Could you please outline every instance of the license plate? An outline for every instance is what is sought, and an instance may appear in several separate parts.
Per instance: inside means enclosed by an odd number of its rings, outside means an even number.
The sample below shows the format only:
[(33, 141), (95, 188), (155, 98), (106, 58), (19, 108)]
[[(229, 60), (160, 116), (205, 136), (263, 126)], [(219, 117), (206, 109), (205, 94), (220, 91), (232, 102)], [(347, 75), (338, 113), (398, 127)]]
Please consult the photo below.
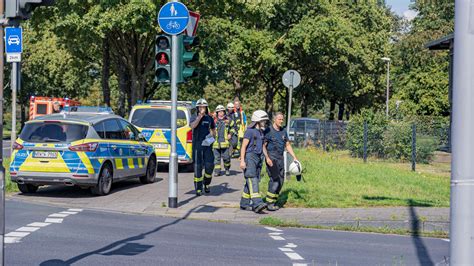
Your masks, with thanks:
[(169, 145), (170, 144), (158, 143), (156, 144), (154, 144), (155, 149), (168, 149)]
[(33, 156), (33, 158), (46, 158), (53, 159), (57, 158), (57, 152), (38, 151), (34, 151)]

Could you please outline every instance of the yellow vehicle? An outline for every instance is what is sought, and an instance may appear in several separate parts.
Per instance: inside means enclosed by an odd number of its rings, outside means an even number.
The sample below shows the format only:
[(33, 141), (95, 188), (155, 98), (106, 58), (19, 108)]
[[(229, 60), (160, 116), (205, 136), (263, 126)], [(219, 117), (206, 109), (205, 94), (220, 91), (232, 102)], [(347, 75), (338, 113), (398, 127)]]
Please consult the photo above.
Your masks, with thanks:
[[(133, 125), (139, 129), (148, 142), (154, 146), (158, 162), (169, 163), (171, 136), (171, 101), (150, 101), (146, 103), (139, 103), (133, 107), (130, 115), (129, 120)], [(193, 164), (192, 151), (192, 129), (190, 123), (195, 112), (195, 108), (191, 102), (185, 102), (179, 101), (177, 111), (177, 143), (178, 163), (182, 165), (188, 165), (191, 169)]]

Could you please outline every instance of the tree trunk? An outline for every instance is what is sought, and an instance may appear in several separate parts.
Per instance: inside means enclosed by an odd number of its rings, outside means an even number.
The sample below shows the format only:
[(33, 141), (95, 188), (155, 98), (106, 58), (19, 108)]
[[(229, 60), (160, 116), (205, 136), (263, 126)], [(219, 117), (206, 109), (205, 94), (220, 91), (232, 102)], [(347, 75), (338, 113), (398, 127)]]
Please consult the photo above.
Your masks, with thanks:
[(106, 38), (103, 39), (102, 62), (102, 89), (103, 93), (104, 103), (109, 107), (111, 106), (110, 99), (110, 88), (109, 84), (110, 72), (110, 48), (108, 38), (106, 34)]
[(121, 64), (117, 67), (119, 79), (119, 103), (118, 112), (120, 116), (124, 116), (126, 112), (126, 100), (128, 96), (129, 86), (129, 81), (126, 68), (123, 64)]
[(301, 108), (301, 116), (304, 117), (308, 117), (308, 104), (307, 99), (308, 95), (306, 94), (304, 94), (302, 99)]
[(274, 95), (274, 91), (272, 87), (271, 86), (267, 86), (265, 93), (265, 109), (267, 113), (271, 116), (272, 116), (273, 112), (273, 106), (274, 100), (273, 102)]
[(333, 121), (331, 120), (334, 120), (335, 114), (334, 114), (336, 102), (333, 100), (331, 100), (330, 104), (329, 119), (329, 120)]
[(341, 121), (344, 119), (344, 113), (345, 107), (344, 103), (340, 103), (339, 106), (338, 116), (338, 120)]

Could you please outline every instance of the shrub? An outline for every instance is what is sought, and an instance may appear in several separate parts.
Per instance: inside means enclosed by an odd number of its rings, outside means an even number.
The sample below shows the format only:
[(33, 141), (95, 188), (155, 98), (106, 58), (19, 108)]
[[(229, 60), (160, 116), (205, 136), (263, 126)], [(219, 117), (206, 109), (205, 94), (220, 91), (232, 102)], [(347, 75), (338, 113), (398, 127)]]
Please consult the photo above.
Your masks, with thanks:
[(383, 134), (387, 126), (387, 121), (385, 115), (382, 113), (375, 113), (369, 110), (363, 110), (361, 114), (353, 116), (348, 126), (347, 131), (346, 147), (350, 151), (352, 156), (357, 157), (363, 157), (363, 145), (364, 125), (364, 121), (366, 121), (368, 125), (367, 142), (367, 154), (375, 156), (382, 157), (384, 153), (383, 140)]

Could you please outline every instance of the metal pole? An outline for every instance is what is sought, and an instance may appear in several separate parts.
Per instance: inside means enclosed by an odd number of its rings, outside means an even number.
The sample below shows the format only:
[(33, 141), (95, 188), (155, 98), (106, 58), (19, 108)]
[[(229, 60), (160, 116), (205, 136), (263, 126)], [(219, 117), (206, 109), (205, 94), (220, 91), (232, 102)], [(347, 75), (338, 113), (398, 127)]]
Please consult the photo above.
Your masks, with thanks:
[(455, 30), (453, 82), (453, 112), (452, 135), (452, 160), (451, 183), (451, 204), (450, 215), (451, 219), (450, 230), (450, 265), (474, 265), (474, 209), (472, 202), (474, 195), (474, 165), (471, 160), (474, 156), (474, 140), (472, 136), (474, 129), (474, 95), (472, 91), (474, 87), (472, 76), (474, 72), (474, 32), (474, 3), (470, 0), (455, 0)]
[(386, 115), (388, 118), (389, 114), (389, 94), (390, 78), (390, 61), (387, 61), (387, 80), (386, 97)]
[(412, 171), (416, 171), (416, 125), (417, 124), (413, 123), (412, 128)]
[[(5, 170), (3, 166), (3, 106), (4, 74), (4, 27), (3, 23), (0, 23), (0, 217), (0, 246), (0, 262), (2, 266), (4, 265), (4, 245), (5, 223)], [(4, 15), (4, 1), (0, 1), (0, 19), (3, 19)]]
[(17, 96), (19, 75), (19, 63), (17, 62), (13, 62), (12, 65), (11, 80), (12, 100), (12, 118), (11, 139), (11, 145), (10, 147), (12, 151), (13, 149), (13, 145), (16, 139), (16, 122)]
[[(291, 118), (292, 102), (293, 85), (294, 79), (294, 72), (290, 72), (290, 80), (291, 80), (289, 88), (288, 107), (288, 112), (287, 117), (288, 115), (287, 122), (288, 120), (286, 127), (288, 137), (290, 133)], [(288, 155), (288, 153), (285, 149), (284, 156), (284, 163), (285, 175), (289, 178), (287, 175), (288, 170), (289, 166)], [(297, 139), (297, 129), (295, 126), (294, 133), (294, 140), (296, 143)]]
[[(177, 194), (178, 180), (178, 176), (177, 169), (178, 171), (176, 141), (177, 143), (177, 98), (178, 90), (177, 86), (178, 64), (178, 35), (172, 35), (171, 64), (171, 99), (172, 103), (171, 110), (171, 149), (169, 163), (169, 189), (168, 208), (178, 208)], [(172, 2), (178, 2), (177, 0), (173, 0)]]
[(367, 121), (364, 121), (363, 128), (363, 160), (365, 164), (367, 161), (367, 151), (368, 133), (368, 126)]

